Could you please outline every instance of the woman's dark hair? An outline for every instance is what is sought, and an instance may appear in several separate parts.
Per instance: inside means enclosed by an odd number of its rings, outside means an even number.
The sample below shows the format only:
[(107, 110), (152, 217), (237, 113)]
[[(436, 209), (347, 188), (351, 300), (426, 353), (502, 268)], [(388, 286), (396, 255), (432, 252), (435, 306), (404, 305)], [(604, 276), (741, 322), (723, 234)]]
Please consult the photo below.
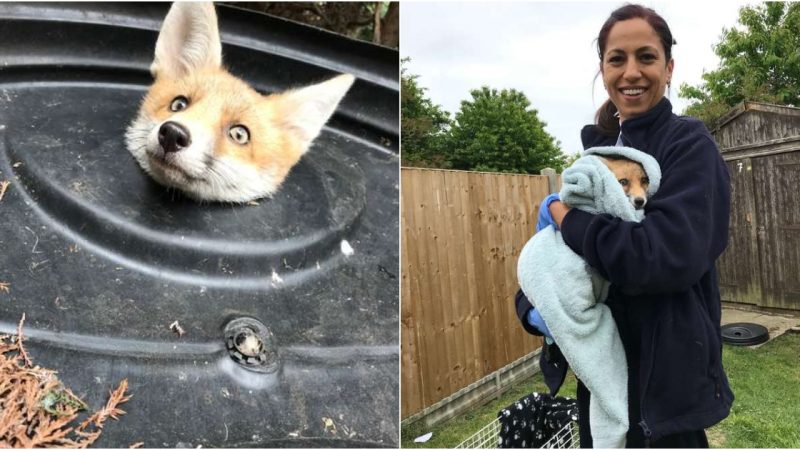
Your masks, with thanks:
[[(671, 60), (671, 48), (676, 43), (665, 20), (652, 9), (636, 4), (628, 4), (613, 11), (602, 27), (597, 38), (598, 50), (598, 55), (602, 64), (609, 34), (614, 25), (618, 22), (637, 18), (645, 20), (657, 33), (664, 49), (666, 64)], [(599, 129), (602, 133), (611, 136), (617, 136), (620, 130), (616, 107), (609, 98), (598, 110), (596, 114), (596, 122)]]

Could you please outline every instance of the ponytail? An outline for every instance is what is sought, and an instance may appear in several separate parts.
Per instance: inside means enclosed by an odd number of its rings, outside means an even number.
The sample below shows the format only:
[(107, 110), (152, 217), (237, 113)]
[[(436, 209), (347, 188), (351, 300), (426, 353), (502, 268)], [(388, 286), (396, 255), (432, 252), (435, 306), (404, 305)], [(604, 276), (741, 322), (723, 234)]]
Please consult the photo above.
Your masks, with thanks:
[(617, 113), (618, 111), (616, 107), (612, 101), (609, 98), (598, 110), (595, 116), (595, 119), (598, 129), (603, 135), (617, 137), (620, 132), (619, 118)]

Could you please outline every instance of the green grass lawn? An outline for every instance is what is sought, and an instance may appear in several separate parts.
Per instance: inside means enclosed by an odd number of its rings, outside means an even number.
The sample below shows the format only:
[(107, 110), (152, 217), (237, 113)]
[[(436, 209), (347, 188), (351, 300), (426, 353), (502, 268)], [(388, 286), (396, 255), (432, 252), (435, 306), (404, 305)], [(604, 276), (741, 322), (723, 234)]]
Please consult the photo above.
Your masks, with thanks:
[[(736, 397), (730, 416), (718, 425), (708, 430), (710, 445), (716, 448), (800, 448), (800, 334), (787, 333), (758, 348), (724, 346), (723, 359), (732, 389)], [(547, 392), (540, 372), (530, 380), (515, 387), (497, 400), (430, 429), (426, 428), (419, 423), (402, 428), (400, 445), (404, 448), (452, 448), (496, 418), (497, 412), (517, 399), (532, 392)], [(576, 386), (574, 376), (569, 374), (559, 394), (574, 398)], [(431, 431), (434, 436), (425, 444), (413, 443), (414, 438)]]
[(800, 448), (800, 333), (787, 333), (758, 348), (724, 346), (723, 361), (735, 398), (732, 410), (728, 418), (709, 430), (708, 434), (712, 447), (741, 448)]

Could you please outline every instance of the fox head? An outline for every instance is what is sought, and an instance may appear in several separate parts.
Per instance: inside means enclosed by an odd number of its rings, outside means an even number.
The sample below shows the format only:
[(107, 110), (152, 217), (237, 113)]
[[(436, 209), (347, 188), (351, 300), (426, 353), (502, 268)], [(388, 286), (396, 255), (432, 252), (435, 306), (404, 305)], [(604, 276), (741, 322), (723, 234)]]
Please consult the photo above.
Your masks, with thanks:
[(649, 186), (649, 179), (643, 167), (640, 163), (634, 161), (626, 158), (604, 156), (602, 159), (617, 179), (634, 208), (638, 210), (643, 209), (647, 201), (647, 190)]
[(216, 13), (211, 3), (175, 2), (166, 17), (157, 40), (154, 60), (150, 68), (155, 80), (144, 99), (137, 117), (130, 125), (126, 134), (126, 146), (146, 173), (162, 185), (179, 189), (198, 200), (242, 202), (272, 195), (317, 136), (355, 79), (352, 75), (341, 75), (322, 83), (271, 95), (262, 95), (223, 68)]

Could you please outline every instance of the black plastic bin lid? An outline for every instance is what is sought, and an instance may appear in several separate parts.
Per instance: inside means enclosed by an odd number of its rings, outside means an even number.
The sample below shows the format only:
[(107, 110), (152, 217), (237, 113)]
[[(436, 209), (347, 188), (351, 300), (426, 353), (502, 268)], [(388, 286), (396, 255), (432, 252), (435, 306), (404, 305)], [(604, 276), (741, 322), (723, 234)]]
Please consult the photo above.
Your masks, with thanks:
[(109, 390), (128, 377), (133, 400), (122, 406), (128, 414), (107, 425), (97, 447), (125, 447), (142, 440), (146, 447), (398, 446), (398, 324), (398, 52), (267, 16), (218, 5), (225, 63), (231, 72), (265, 93), (313, 83), (347, 71), (358, 78), (328, 126), (273, 198), (242, 206), (196, 202), (156, 184), (143, 173), (125, 147), (123, 135), (151, 81), (149, 70), (158, 30), (170, 4), (2, 3), (0, 7), (0, 179), (11, 183), (0, 204), (0, 281), (9, 283), (9, 293), (0, 291), (0, 333), (12, 333), (24, 312), (26, 345), (35, 363), (59, 371), (59, 378), (94, 409), (104, 404)]

